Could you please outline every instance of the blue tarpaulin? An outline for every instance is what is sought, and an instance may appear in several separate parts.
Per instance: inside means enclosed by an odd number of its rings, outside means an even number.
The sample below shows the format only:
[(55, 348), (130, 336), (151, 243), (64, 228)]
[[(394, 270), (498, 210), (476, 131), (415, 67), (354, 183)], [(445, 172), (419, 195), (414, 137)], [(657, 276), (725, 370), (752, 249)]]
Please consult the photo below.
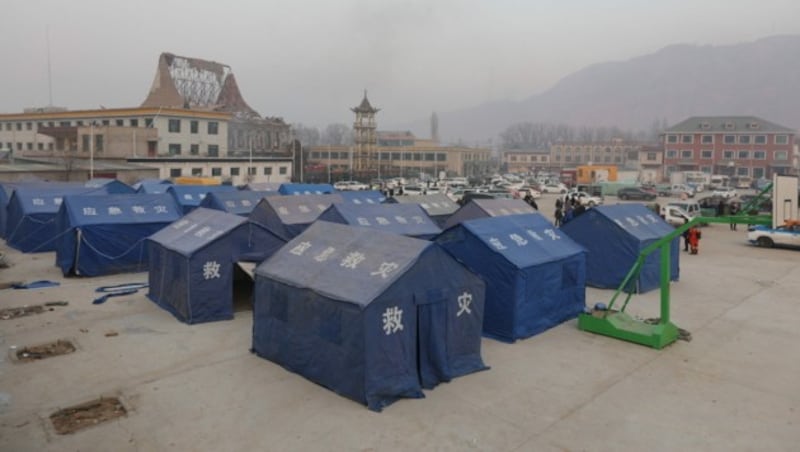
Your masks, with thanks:
[(294, 183), (283, 183), (278, 190), (281, 195), (312, 195), (331, 194), (337, 192), (331, 184), (316, 184)]
[(337, 193), (347, 202), (355, 204), (382, 204), (386, 199), (384, 195), (381, 192), (372, 190), (362, 190), (358, 191), (352, 190), (354, 191), (341, 191)]
[(254, 191), (246, 190), (235, 190), (237, 191), (215, 192), (209, 192), (206, 196), (200, 203), (200, 207), (215, 209), (242, 216), (249, 216), (255, 207), (263, 197), (277, 195), (277, 192)]
[(130, 194), (135, 193), (136, 190), (130, 186), (116, 179), (106, 178), (94, 178), (96, 179), (91, 179), (84, 184), (86, 188), (105, 188), (106, 192), (110, 194)]
[(167, 192), (172, 195), (184, 214), (186, 214), (197, 208), (209, 192), (229, 192), (236, 191), (236, 188), (230, 185), (172, 185), (167, 188)]
[(149, 290), (148, 297), (180, 320), (189, 324), (229, 319), (233, 317), (233, 291), (234, 267), (237, 261), (253, 259), (260, 262), (275, 253), (285, 242), (265, 229), (250, 222), (246, 218), (216, 210), (199, 208), (151, 236), (148, 242), (149, 252)]
[(80, 194), (91, 194), (106, 195), (104, 188), (86, 188), (81, 184), (77, 185), (60, 183), (52, 184), (47, 183), (39, 185), (20, 186), (15, 189), (7, 207), (6, 228), (6, 238), (8, 245), (23, 252), (43, 252), (55, 250), (57, 234), (56, 217), (64, 196)]
[(166, 180), (154, 179), (145, 179), (140, 181), (133, 185), (133, 187), (137, 193), (156, 194), (165, 193), (169, 187), (173, 185), (170, 181)]
[(398, 399), (423, 397), (422, 389), (433, 387), (440, 382), (486, 368), (480, 355), (484, 283), (433, 243), (383, 232), (320, 221), (315, 223), (257, 268), (254, 301), (253, 352), (374, 410), (379, 410)]
[[(562, 226), (560, 230), (587, 249), (589, 253), (587, 257), (587, 284), (591, 286), (610, 289), (619, 287), (634, 264), (639, 254), (649, 245), (673, 231), (672, 227), (652, 211), (641, 204), (619, 204), (594, 207)], [(632, 284), (627, 290), (645, 292), (660, 287), (660, 251), (656, 251), (646, 258), (638, 278)], [(670, 246), (671, 280), (676, 281), (679, 276), (679, 238), (675, 238)]]
[(493, 217), (466, 221), (442, 233), (435, 241), (486, 282), (486, 299), (483, 331), (485, 335), (504, 341), (511, 342), (537, 334), (576, 316), (585, 307), (585, 283), (586, 261), (584, 249), (556, 228), (539, 213)]
[(176, 220), (182, 215), (172, 197), (167, 194), (123, 194), (119, 195), (89, 196), (65, 196), (56, 220), (59, 233), (57, 240), (56, 263), (64, 275), (99, 276), (117, 273), (143, 271), (147, 266), (146, 238)]
[(446, 229), (456, 225), (464, 221), (482, 218), (512, 215), (536, 213), (536, 210), (524, 201), (516, 199), (473, 199), (448, 218), (444, 227)]
[(324, 195), (270, 196), (262, 199), (250, 215), (251, 221), (264, 226), (269, 230), (288, 241), (299, 234), (312, 223), (318, 219), (319, 215), (334, 203), (344, 202), (339, 194)]
[(420, 206), (413, 204), (354, 204), (346, 203), (335, 203), (319, 216), (319, 220), (327, 221), (359, 227), (371, 228), (426, 240), (430, 239), (441, 232), (440, 228), (427, 216)]
[(428, 215), (438, 226), (442, 227), (450, 216), (459, 209), (459, 205), (443, 194), (431, 194), (429, 195), (406, 195), (394, 197), (387, 201), (405, 204), (419, 204)]

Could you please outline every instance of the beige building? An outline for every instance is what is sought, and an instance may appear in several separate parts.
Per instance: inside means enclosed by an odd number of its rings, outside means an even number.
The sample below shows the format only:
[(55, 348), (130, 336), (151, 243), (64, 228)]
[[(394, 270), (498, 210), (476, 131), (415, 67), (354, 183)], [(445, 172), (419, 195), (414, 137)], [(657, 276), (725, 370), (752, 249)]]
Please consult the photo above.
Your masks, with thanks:
[(509, 173), (521, 174), (526, 173), (533, 173), (539, 170), (550, 168), (550, 151), (546, 150), (508, 150), (502, 152), (502, 162), (506, 169), (505, 171)]
[(625, 142), (621, 139), (613, 139), (607, 142), (570, 142), (553, 144), (550, 148), (550, 162), (555, 166), (564, 168), (590, 164), (605, 165), (617, 165), (620, 169), (639, 170), (639, 153), (646, 144)]

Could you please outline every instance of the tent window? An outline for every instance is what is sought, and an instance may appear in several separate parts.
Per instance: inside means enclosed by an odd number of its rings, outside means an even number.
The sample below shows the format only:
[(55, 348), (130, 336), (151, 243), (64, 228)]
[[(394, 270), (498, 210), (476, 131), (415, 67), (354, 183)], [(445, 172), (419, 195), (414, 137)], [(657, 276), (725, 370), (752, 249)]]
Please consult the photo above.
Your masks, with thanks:
[(566, 289), (575, 287), (578, 283), (578, 262), (573, 262), (562, 265), (562, 288)]

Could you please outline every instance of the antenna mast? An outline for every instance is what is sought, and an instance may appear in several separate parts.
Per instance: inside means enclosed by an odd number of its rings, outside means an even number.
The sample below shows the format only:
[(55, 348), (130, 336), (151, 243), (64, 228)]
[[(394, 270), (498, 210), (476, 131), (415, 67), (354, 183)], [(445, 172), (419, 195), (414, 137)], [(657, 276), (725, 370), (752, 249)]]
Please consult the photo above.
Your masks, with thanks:
[(49, 24), (46, 27), (46, 37), (47, 59), (48, 85), (49, 101), (48, 107), (49, 106), (53, 107), (52, 81), (51, 66), (50, 44), (49, 37)]

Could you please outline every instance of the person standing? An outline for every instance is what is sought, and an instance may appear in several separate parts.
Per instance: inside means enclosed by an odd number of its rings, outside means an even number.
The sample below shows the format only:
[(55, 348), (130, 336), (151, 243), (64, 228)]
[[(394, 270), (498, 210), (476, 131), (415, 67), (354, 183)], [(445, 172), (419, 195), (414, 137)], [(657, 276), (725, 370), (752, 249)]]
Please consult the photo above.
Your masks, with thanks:
[(716, 212), (718, 217), (724, 216), (725, 212), (725, 201), (721, 198), (717, 206), (717, 212)]
[(557, 205), (554, 216), (555, 218), (555, 226), (558, 227), (562, 225), (563, 215), (562, 207)]
[(701, 237), (701, 233), (696, 226), (692, 226), (689, 230), (689, 234), (688, 236), (690, 248), (690, 254), (695, 255), (699, 253), (699, 241)]
[[(689, 250), (689, 232), (690, 228), (683, 231), (682, 236), (684, 240), (684, 252), (688, 252)], [(688, 220), (684, 220), (684, 224), (688, 223)]]
[[(730, 207), (730, 215), (733, 216), (737, 215), (739, 211), (739, 207), (737, 203), (732, 203)], [(735, 231), (737, 230), (737, 224), (732, 220), (730, 224), (730, 230)]]

